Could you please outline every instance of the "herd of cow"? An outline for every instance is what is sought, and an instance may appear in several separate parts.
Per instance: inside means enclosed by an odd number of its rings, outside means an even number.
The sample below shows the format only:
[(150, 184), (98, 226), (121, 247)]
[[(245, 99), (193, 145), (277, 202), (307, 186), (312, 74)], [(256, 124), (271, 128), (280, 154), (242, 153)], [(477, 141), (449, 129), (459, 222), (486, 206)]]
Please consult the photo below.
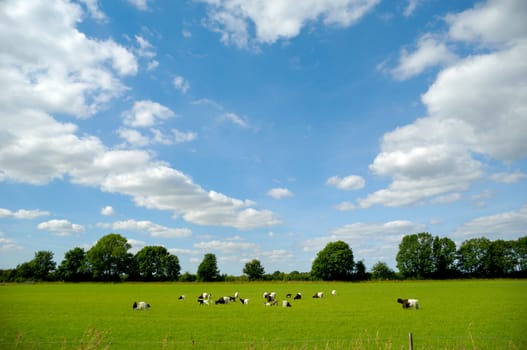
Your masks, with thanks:
[[(235, 292), (233, 296), (223, 296), (215, 300), (213, 304), (229, 304), (238, 300), (245, 305), (249, 304), (249, 299), (247, 299), (240, 297), (238, 292)], [(278, 306), (279, 304), (276, 292), (263, 292), (263, 304), (266, 306)], [(419, 309), (419, 301), (416, 299), (406, 299), (398, 298), (396, 302), (402, 304), (403, 309), (407, 309), (411, 308), (415, 309)], [(201, 305), (209, 305), (212, 300), (212, 293), (204, 292), (197, 297), (197, 302)], [(288, 299), (298, 300), (302, 299), (302, 295), (299, 291), (293, 298), (293, 294), (286, 294), (286, 300), (283, 300), (281, 304), (284, 307), (292, 307), (292, 306)], [(150, 308), (150, 304), (143, 301), (138, 302), (134, 301), (133, 306), (133, 310), (145, 310)], [(318, 299), (324, 297), (324, 292), (317, 292), (311, 297)], [(186, 295), (180, 295), (178, 299), (181, 300), (186, 300)], [(330, 295), (335, 296), (337, 295), (336, 290), (332, 290)]]

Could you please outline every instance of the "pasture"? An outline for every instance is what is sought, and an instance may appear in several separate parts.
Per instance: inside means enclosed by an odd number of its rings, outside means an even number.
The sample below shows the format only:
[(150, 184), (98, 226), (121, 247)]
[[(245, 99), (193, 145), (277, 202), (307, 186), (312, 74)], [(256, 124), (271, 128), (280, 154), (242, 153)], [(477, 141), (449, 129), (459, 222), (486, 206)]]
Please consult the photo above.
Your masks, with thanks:
[[(3, 309), (0, 313), (0, 349), (319, 349), (408, 349), (408, 333), (412, 331), (415, 349), (527, 349), (527, 280), (486, 280), (481, 281), (426, 281), (347, 283), (314, 282), (310, 283), (146, 283), (101, 284), (93, 283), (69, 284), (52, 283), (34, 284), (8, 284), (0, 286), (0, 299)], [(226, 305), (198, 305), (197, 296), (203, 292), (211, 292), (214, 300), (221, 296), (232, 296), (237, 290), (242, 298), (250, 298), (249, 305), (242, 305), (239, 301)], [(398, 297), (419, 299), (421, 308), (417, 310), (404, 310), (396, 301)], [(264, 306), (263, 291), (275, 291), (280, 302), (279, 306)], [(302, 292), (302, 300), (287, 299), (292, 303), (291, 309), (280, 306), (286, 294)], [(143, 300), (151, 304), (151, 308), (144, 311), (132, 311), (132, 302)], [(310, 297), (318, 291), (325, 291), (325, 296), (321, 300)], [(336, 297), (329, 294), (333, 288), (337, 291)], [(178, 300), (179, 295), (186, 295), (186, 300)]]

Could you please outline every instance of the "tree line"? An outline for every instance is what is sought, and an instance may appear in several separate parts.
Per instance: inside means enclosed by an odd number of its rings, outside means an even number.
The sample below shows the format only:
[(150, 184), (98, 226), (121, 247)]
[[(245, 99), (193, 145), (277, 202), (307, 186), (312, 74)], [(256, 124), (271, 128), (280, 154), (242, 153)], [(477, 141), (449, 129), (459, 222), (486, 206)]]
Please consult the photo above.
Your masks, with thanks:
[(242, 276), (231, 276), (221, 273), (218, 268), (216, 256), (210, 253), (206, 253), (195, 274), (188, 272), (182, 274), (178, 257), (161, 246), (146, 246), (134, 254), (130, 253), (131, 246), (125, 237), (112, 233), (103, 236), (89, 251), (76, 247), (68, 251), (58, 266), (53, 259), (53, 251), (38, 251), (32, 260), (19, 265), (14, 269), (0, 270), (0, 282), (43, 281), (65, 281), (70, 282), (93, 281), (192, 281), (277, 280), (281, 281), (296, 280), (326, 280), (349, 281), (398, 279), (430, 279), (527, 277), (527, 236), (514, 240), (498, 240), (492, 241), (486, 238), (477, 238), (466, 240), (457, 248), (455, 243), (449, 238), (435, 236), (424, 232), (403, 236), (396, 258), (398, 272), (394, 271), (384, 262), (378, 261), (369, 272), (362, 261), (354, 261), (352, 248), (344, 241), (329, 242), (317, 255), (309, 272), (293, 271), (289, 273), (276, 271), (268, 275), (258, 258), (248, 262), (244, 266)]

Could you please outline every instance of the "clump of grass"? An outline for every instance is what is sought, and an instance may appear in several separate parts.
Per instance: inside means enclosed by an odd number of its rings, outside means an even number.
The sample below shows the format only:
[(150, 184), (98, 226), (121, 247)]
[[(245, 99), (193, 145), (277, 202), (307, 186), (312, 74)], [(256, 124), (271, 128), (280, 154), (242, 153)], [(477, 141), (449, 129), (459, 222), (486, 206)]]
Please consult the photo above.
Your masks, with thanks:
[(97, 330), (93, 328), (89, 328), (83, 335), (77, 348), (77, 350), (98, 350), (103, 349), (105, 350), (110, 349), (109, 339), (109, 332)]

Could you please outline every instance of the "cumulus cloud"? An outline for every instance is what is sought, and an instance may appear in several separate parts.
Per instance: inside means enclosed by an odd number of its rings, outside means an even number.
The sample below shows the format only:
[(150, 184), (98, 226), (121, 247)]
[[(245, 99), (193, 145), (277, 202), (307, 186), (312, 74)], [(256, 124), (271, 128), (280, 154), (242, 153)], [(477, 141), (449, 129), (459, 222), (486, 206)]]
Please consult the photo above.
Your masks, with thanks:
[(516, 171), (518, 172), (510, 173), (500, 173), (492, 174), (491, 179), (497, 182), (508, 184), (516, 183), (521, 181), (525, 179), (527, 179), (527, 174), (522, 172)]
[(346, 201), (344, 202), (342, 202), (336, 205), (335, 208), (340, 211), (351, 211), (357, 208), (356, 207), (352, 202)]
[(113, 207), (111, 206), (106, 206), (102, 208), (100, 213), (105, 216), (112, 216), (116, 214), (116, 213)]
[(355, 175), (351, 175), (343, 178), (336, 176), (330, 177), (326, 182), (327, 185), (332, 185), (342, 190), (357, 190), (363, 188), (365, 185), (365, 180), (361, 176)]
[(98, 21), (102, 22), (106, 22), (108, 19), (106, 15), (101, 11), (99, 7), (98, 0), (78, 0), (85, 5), (91, 17)]
[(515, 211), (511, 211), (489, 216), (485, 216), (474, 219), (462, 225), (455, 230), (454, 237), (463, 240), (481, 237), (485, 237), (492, 240), (499, 239), (505, 239), (507, 240), (520, 238), (525, 235), (525, 227), (527, 227), (527, 205)]
[(325, 236), (317, 237), (307, 240), (302, 243), (303, 250), (307, 252), (314, 252), (319, 251), (324, 248), (327, 243), (338, 240), (342, 240), (351, 244), (353, 248), (354, 255), (362, 257), (367, 256), (371, 264), (380, 261), (387, 262), (388, 257), (392, 258), (396, 255), (398, 245), (405, 235), (426, 231), (426, 227), (421, 224), (406, 220), (396, 220), (383, 223), (355, 223), (342, 226), (332, 230)]
[(154, 125), (165, 119), (171, 118), (175, 116), (175, 113), (167, 107), (155, 102), (149, 100), (135, 101), (132, 109), (123, 113), (124, 120), (124, 124), (133, 127), (149, 127)]
[(109, 224), (99, 224), (100, 227), (109, 228), (113, 230), (120, 231), (120, 230), (125, 231), (148, 232), (149, 235), (153, 237), (176, 238), (187, 237), (191, 235), (191, 230), (187, 228), (171, 228), (161, 225), (152, 222), (147, 220), (141, 220), (139, 221), (130, 219), (125, 221), (117, 221), (113, 223)]
[(184, 77), (180, 76), (176, 76), (173, 80), (173, 84), (176, 89), (180, 91), (184, 94), (186, 94), (190, 87), (190, 83)]
[(149, 0), (127, 0), (128, 2), (139, 10), (143, 11), (147, 11), (149, 9), (148, 4)]
[(36, 209), (37, 210), (32, 210), (20, 209), (14, 212), (8, 209), (2, 208), (0, 208), (0, 218), (5, 217), (3, 218), (27, 219), (34, 219), (38, 217), (51, 215), (49, 214), (51, 213), (47, 211), (43, 211)]
[[(93, 40), (77, 30), (76, 26), (83, 19), (82, 7), (78, 4), (57, 0), (43, 2), (7, 0), (0, 2), (0, 41), (4, 45), (0, 62), (0, 106), (0, 181), (10, 181), (40, 185), (56, 180), (66, 179), (72, 183), (96, 187), (104, 191), (129, 195), (139, 206), (170, 211), (188, 221), (202, 225), (219, 225), (245, 229), (270, 226), (279, 222), (271, 211), (253, 209), (255, 202), (232, 198), (214, 191), (207, 191), (193, 182), (190, 177), (153, 158), (151, 153), (141, 150), (114, 150), (109, 148), (97, 137), (85, 134), (79, 137), (77, 125), (53, 118), (53, 114), (87, 118), (103, 108), (109, 100), (123, 93), (127, 89), (121, 81), (122, 76), (137, 74), (137, 62), (133, 53), (111, 40)], [(132, 108), (123, 114), (125, 125), (132, 128), (149, 128), (175, 115), (170, 109), (156, 102), (144, 100), (135, 102)], [(67, 233), (79, 228), (73, 227), (63, 222)], [(49, 227), (60, 222), (43, 225)]]
[(405, 8), (403, 12), (404, 16), (409, 17), (407, 16), (411, 16), (414, 12), (415, 10), (422, 1), (423, 0), (408, 0), (407, 6)]
[(212, 240), (207, 242), (200, 242), (193, 245), (196, 248), (205, 251), (218, 251), (224, 253), (231, 253), (256, 249), (258, 247), (257, 244), (249, 242), (229, 241)]
[[(232, 0), (200, 0), (208, 4), (208, 15), (207, 26), (212, 30), (219, 33), (224, 44), (234, 45), (243, 48), (250, 46), (251, 42), (272, 44), (280, 39), (288, 39), (297, 36), (305, 25), (310, 22), (321, 21), (326, 25), (347, 27), (355, 23), (374, 7), (378, 4), (380, 0), (307, 0), (296, 2), (277, 0), (258, 0), (254, 1)], [(254, 33), (249, 29), (254, 27)], [(254, 40), (250, 38), (254, 35)]]
[(267, 193), (267, 195), (276, 199), (279, 199), (291, 197), (293, 196), (293, 194), (289, 189), (285, 188), (272, 188), (274, 189), (270, 189)]
[(63, 219), (54, 219), (45, 222), (39, 223), (37, 226), (38, 229), (53, 232), (59, 236), (69, 236), (73, 234), (85, 232), (85, 228), (81, 225), (72, 223), (67, 220)]
[(409, 53), (406, 49), (402, 49), (400, 55), (399, 62), (396, 68), (392, 69), (391, 73), (394, 78), (398, 80), (404, 80), (419, 74), (428, 68), (440, 65), (445, 65), (454, 62), (458, 57), (447, 47), (446, 43), (433, 37), (431, 34), (425, 34), (418, 40), (416, 51)]
[[(524, 136), (527, 132), (527, 92), (524, 79), (527, 74), (527, 63), (524, 58), (527, 54), (527, 25), (515, 23), (510, 30), (506, 29), (497, 34), (491, 33), (497, 22), (508, 28), (506, 17), (513, 11), (518, 11), (512, 18), (527, 15), (527, 6), (522, 0), (489, 1), (466, 11), (446, 17), (451, 30), (448, 37), (452, 40), (463, 40), (467, 46), (474, 45), (479, 48), (483, 43), (495, 48), (482, 53), (477, 53), (458, 59), (443, 69), (421, 99), (426, 108), (426, 116), (382, 136), (381, 151), (370, 166), (370, 170), (377, 175), (391, 177), (392, 181), (388, 188), (379, 190), (360, 200), (359, 204), (363, 207), (379, 204), (390, 206), (399, 206), (415, 204), (431, 198), (441, 199), (452, 198), (469, 188), (473, 182), (484, 177), (484, 159), (489, 157), (498, 161), (511, 162), (524, 158), (527, 153), (527, 145), (524, 141)], [(491, 24), (484, 21), (493, 12)]]

